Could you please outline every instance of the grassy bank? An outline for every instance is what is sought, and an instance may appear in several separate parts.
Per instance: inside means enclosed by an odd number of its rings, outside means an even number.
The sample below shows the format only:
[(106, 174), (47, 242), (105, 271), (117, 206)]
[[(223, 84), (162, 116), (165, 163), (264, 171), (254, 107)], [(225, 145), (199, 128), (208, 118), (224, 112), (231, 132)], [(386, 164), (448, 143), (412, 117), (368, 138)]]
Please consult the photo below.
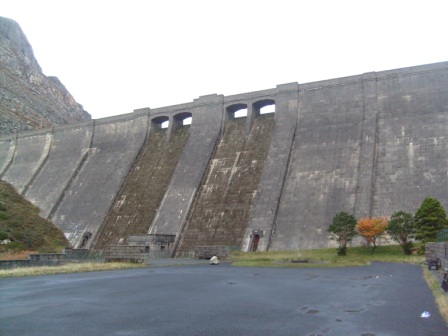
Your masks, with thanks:
[(0, 270), (0, 278), (10, 277), (14, 277), (33, 276), (42, 275), (61, 274), (72, 273), (87, 272), (100, 271), (117, 270), (139, 268), (146, 267), (146, 265), (139, 264), (135, 263), (117, 263), (76, 263), (57, 266), (28, 267), (11, 269), (9, 270)]
[(53, 253), (61, 251), (62, 248), (70, 245), (61, 230), (57, 228), (54, 224), (40, 216), (40, 209), (32, 204), (24, 198), (10, 185), (0, 179), (0, 232), (1, 240), (6, 239), (11, 241), (6, 244), (0, 244), (0, 252), (19, 252), (25, 250), (37, 251), (43, 253)]
[[(381, 246), (376, 249), (372, 255), (370, 255), (371, 249), (363, 247), (350, 247), (346, 256), (338, 256), (335, 248), (329, 249), (319, 249), (295, 251), (290, 251), (250, 252), (252, 253), (236, 252), (232, 252), (232, 265), (238, 266), (275, 267), (337, 267), (367, 265), (373, 262), (392, 262), (422, 264), (425, 257), (417, 255), (404, 255), (400, 246), (392, 245), (394, 246)], [(308, 263), (293, 263), (294, 260), (308, 260)]]

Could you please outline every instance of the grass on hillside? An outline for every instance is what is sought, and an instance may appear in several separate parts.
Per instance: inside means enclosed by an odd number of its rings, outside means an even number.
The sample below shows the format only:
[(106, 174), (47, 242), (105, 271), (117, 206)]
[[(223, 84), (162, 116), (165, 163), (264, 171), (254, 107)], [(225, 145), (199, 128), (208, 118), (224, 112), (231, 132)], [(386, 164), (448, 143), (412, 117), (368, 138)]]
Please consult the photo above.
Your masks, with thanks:
[(143, 264), (133, 263), (126, 263), (112, 262), (110, 263), (73, 263), (57, 266), (49, 266), (29, 267), (17, 268), (6, 270), (0, 270), (0, 278), (45, 275), (61, 274), (74, 273), (87, 272), (102, 271), (115, 270), (130, 269), (146, 267), (147, 266)]
[[(424, 262), (424, 257), (419, 255), (404, 255), (400, 246), (396, 245), (389, 245), (387, 246), (380, 246), (374, 251), (373, 255), (370, 256), (371, 248), (361, 247), (349, 247), (346, 256), (338, 256), (336, 248), (324, 249), (317, 249), (294, 251), (285, 251), (253, 252), (232, 252), (232, 265), (237, 266), (277, 267), (335, 267), (367, 265), (371, 262), (388, 262), (411, 263), (420, 264)], [(291, 260), (308, 260), (308, 263), (292, 263)]]
[(69, 243), (62, 232), (54, 224), (39, 216), (40, 210), (22, 197), (16, 191), (10, 184), (0, 180), (0, 231), (6, 233), (12, 242), (5, 245), (0, 245), (0, 252), (28, 250), (33, 250), (44, 253), (60, 252), (63, 247), (69, 246)]

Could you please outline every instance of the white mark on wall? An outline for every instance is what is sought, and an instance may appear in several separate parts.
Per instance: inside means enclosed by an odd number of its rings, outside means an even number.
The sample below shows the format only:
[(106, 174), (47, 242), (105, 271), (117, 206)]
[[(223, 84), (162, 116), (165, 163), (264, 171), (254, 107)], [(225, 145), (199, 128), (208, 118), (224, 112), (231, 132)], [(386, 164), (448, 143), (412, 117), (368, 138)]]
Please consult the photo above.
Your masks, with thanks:
[(229, 186), (235, 173), (238, 169), (237, 165), (241, 152), (237, 152), (236, 155), (231, 171), (230, 176), (228, 180), (228, 186)]
[(207, 178), (205, 182), (205, 185), (208, 185), (209, 180), (211, 176), (212, 172), (214, 172), (215, 165), (219, 162), (219, 159), (212, 159), (211, 162), (211, 166), (209, 170), (209, 172)]
[(410, 168), (414, 168), (414, 147), (412, 141), (409, 145), (408, 150), (408, 167)]
[(291, 110), (289, 111), (294, 110), (298, 108), (298, 102), (294, 100), (290, 100), (288, 103), (288, 109)]
[(121, 208), (124, 203), (126, 199), (126, 195), (122, 195), (121, 199), (117, 200), (114, 207), (114, 210), (117, 211)]
[(431, 170), (423, 173), (424, 178), (431, 181), (432, 182), (434, 182), (436, 180), (436, 176), (433, 174), (434, 170)]

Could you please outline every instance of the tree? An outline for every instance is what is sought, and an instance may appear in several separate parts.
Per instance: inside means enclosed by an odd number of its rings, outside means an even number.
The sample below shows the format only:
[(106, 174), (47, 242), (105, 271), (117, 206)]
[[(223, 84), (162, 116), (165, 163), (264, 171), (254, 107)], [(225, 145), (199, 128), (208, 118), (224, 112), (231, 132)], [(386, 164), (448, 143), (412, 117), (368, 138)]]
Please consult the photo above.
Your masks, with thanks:
[(412, 214), (401, 211), (393, 213), (389, 221), (387, 230), (394, 240), (395, 240), (399, 243), (403, 250), (404, 254), (409, 255), (412, 253), (411, 248), (412, 250), (413, 242), (409, 241), (410, 237), (414, 234), (416, 229), (415, 226), (414, 216)]
[(366, 239), (367, 242), (373, 244), (373, 247), (371, 251), (371, 255), (372, 255), (377, 246), (376, 245), (377, 240), (385, 231), (387, 227), (388, 223), (386, 218), (381, 218), (374, 217), (370, 218), (361, 218), (358, 222), (356, 228), (359, 234)]
[(424, 243), (438, 240), (437, 239), (437, 233), (441, 230), (447, 227), (446, 212), (437, 199), (428, 197), (422, 203), (420, 207), (417, 211), (415, 215), (416, 234), (416, 238)]
[(328, 231), (334, 234), (339, 244), (338, 255), (346, 255), (347, 243), (351, 241), (357, 234), (356, 229), (356, 220), (353, 215), (349, 214), (345, 212), (341, 212), (336, 214), (331, 225), (329, 227)]

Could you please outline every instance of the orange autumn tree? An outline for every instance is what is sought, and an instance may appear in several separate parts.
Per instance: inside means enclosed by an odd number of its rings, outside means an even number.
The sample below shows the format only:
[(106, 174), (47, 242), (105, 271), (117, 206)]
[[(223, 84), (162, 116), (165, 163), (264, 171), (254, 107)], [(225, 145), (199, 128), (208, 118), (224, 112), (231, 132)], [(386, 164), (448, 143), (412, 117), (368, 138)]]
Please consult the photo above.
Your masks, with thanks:
[(372, 255), (376, 247), (376, 243), (378, 238), (386, 231), (388, 224), (387, 218), (383, 217), (383, 218), (374, 217), (370, 218), (362, 218), (358, 220), (356, 228), (358, 232), (368, 243), (372, 243), (373, 247), (370, 254)]

